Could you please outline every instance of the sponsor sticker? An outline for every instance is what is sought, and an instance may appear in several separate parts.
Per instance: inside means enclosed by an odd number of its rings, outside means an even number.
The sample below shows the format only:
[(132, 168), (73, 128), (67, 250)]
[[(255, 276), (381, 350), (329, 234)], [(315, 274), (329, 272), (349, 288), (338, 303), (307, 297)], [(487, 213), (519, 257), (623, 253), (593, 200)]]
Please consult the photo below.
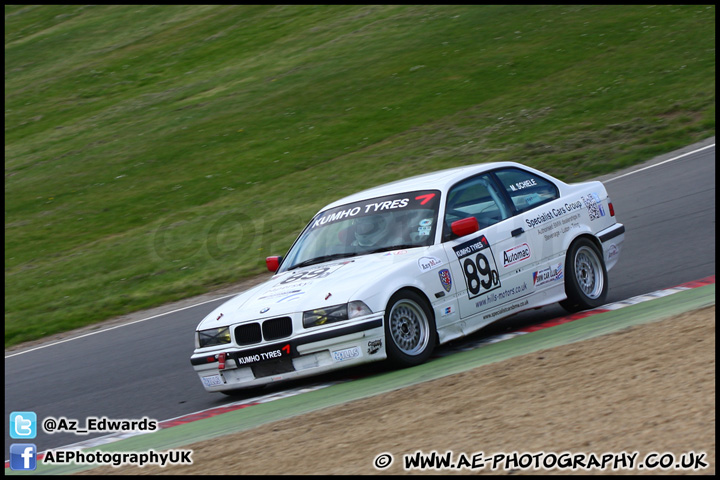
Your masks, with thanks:
[(423, 191), (409, 192), (400, 194), (385, 196), (341, 206), (319, 213), (309, 227), (311, 230), (346, 219), (351, 219), (381, 213), (385, 211), (408, 209), (415, 209), (420, 207), (433, 209), (437, 206), (439, 199), (438, 191)]
[(451, 275), (449, 269), (443, 269), (438, 272), (439, 274), (440, 280), (442, 285), (446, 292), (450, 292), (452, 287), (452, 280)]
[(533, 228), (540, 225), (553, 220), (555, 217), (550, 209), (539, 214), (538, 214), (531, 218), (525, 218), (526, 225), (530, 228)]
[(602, 201), (597, 193), (592, 193), (585, 196), (582, 196), (581, 199), (585, 205), (588, 211), (589, 217), (591, 221), (598, 219), (605, 216), (605, 212), (602, 203)]
[(208, 376), (200, 377), (204, 386), (209, 387), (223, 385), (223, 383), (222, 379), (220, 375), (212, 375)]
[(454, 250), (458, 259), (465, 257), (489, 247), (489, 243), (484, 235), (477, 239), (471, 240), (462, 244), (453, 247), (453, 251)]
[(441, 312), (441, 317), (445, 317), (451, 315), (455, 313), (455, 308), (454, 310), (453, 306), (446, 306), (448, 307), (444, 307)]
[(550, 266), (540, 270), (533, 272), (533, 285), (536, 287), (558, 280), (563, 278), (563, 266), (562, 262), (561, 262), (554, 266)]
[(388, 252), (382, 255), (385, 256), (403, 255), (407, 253), (407, 250), (398, 250), (396, 251)]
[(288, 295), (278, 300), (276, 303), (281, 303), (293, 301), (298, 299), (303, 295), (306, 293), (301, 291), (299, 292), (295, 292)]
[(608, 259), (610, 259), (618, 255), (619, 254), (619, 250), (617, 246), (615, 244), (611, 244), (609, 247), (608, 252)]
[(493, 253), (485, 236), (481, 235), (479, 238), (468, 241), (453, 247), (463, 273), (469, 299), (473, 298), (500, 287), (501, 285), (499, 275)]
[(503, 266), (506, 267), (516, 264), (527, 259), (531, 258), (531, 253), (529, 245), (527, 243), (523, 243), (523, 244), (515, 246), (503, 252)]
[(368, 354), (373, 354), (377, 353), (382, 346), (382, 340), (380, 339), (376, 339), (378, 340), (373, 340), (368, 342)]
[(291, 353), (291, 344), (286, 344), (280, 347), (262, 348), (234, 353), (230, 358), (234, 358), (238, 366), (250, 365), (271, 360), (275, 360), (290, 357)]
[(433, 269), (443, 264), (442, 260), (436, 257), (432, 256), (422, 257), (418, 259), (418, 266), (421, 272), (424, 273)]
[(291, 285), (293, 286), (285, 286), (281, 284), (277, 284), (269, 290), (262, 296), (257, 298), (261, 300), (269, 298), (279, 297), (283, 297), (292, 294), (296, 293), (303, 292), (302, 286), (303, 288), (312, 284), (312, 282), (302, 282), (302, 283)]
[(355, 346), (350, 348), (336, 351), (333, 351), (332, 354), (333, 359), (335, 362), (339, 362), (352, 359), (357, 358), (361, 356), (361, 352), (359, 347)]

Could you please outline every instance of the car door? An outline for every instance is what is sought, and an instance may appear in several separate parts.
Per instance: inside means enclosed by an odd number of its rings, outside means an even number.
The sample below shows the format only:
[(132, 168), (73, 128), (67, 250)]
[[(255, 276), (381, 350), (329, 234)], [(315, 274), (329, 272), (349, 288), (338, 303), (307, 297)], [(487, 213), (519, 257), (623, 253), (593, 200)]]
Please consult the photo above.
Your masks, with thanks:
[[(516, 167), (507, 167), (492, 171), (494, 175), (512, 203), (512, 208), (515, 213), (515, 220), (510, 228), (515, 237), (518, 248), (528, 247), (530, 254), (529, 262), (523, 264), (532, 267), (525, 277), (528, 283), (528, 288), (534, 292), (538, 292), (556, 285), (563, 280), (564, 259), (563, 234), (579, 216), (572, 210), (574, 204), (561, 206), (559, 189), (551, 180), (524, 169)], [(515, 251), (503, 253), (517, 266)]]
[[(484, 173), (459, 182), (448, 191), (443, 222), (443, 245), (450, 260), (450, 270), (454, 278), (463, 280), (456, 282), (458, 292), (457, 297), (460, 316), (463, 320), (482, 312), (490, 310), (529, 293), (527, 280), (532, 257), (532, 246), (517, 235), (522, 235), (521, 218), (514, 215), (515, 211), (509, 201), (509, 197), (503, 193), (492, 174)], [(479, 230), (471, 234), (458, 238), (451, 232), (451, 225), (454, 221), (474, 217), (478, 222)]]

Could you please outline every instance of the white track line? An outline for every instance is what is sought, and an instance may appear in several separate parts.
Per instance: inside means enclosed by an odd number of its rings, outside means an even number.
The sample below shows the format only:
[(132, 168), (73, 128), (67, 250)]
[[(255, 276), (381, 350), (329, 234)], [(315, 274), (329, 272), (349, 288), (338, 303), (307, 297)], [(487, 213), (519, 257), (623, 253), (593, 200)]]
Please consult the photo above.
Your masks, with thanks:
[(613, 181), (620, 178), (652, 168), (662, 165), (669, 162), (674, 161), (687, 156), (711, 148), (715, 148), (714, 142), (713, 144), (694, 150), (655, 164), (636, 170), (630, 172), (604, 181), (602, 182), (608, 182)]
[[(97, 331), (55, 342), (5, 356), (5, 359), (49, 347), (66, 342), (86, 337), (92, 335), (106, 332), (107, 331), (145, 321), (191, 308), (222, 299), (237, 295), (239, 292), (233, 294), (181, 308), (168, 312), (156, 315), (139, 320)], [(608, 182), (642, 171), (670, 162), (707, 149), (715, 147), (714, 142), (713, 144), (685, 153), (656, 164), (633, 171), (604, 181)]]
[(70, 341), (109, 331), (118, 328), (149, 320), (199, 306), (208, 303), (224, 299), (238, 295), (239, 292), (209, 300), (177, 309), (168, 312), (162, 313), (138, 320), (118, 325), (104, 329), (69, 338), (63, 340), (40, 346), (5, 356), (5, 359), (56, 345)]

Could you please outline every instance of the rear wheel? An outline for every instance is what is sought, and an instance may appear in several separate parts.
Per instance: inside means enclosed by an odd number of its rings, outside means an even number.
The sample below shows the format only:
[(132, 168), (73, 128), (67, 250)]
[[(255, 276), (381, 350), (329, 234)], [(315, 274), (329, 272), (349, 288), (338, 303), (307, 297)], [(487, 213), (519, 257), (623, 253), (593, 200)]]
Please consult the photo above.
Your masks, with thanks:
[(436, 344), (436, 328), (432, 312), (426, 300), (418, 294), (412, 291), (407, 290), (398, 292), (389, 300), (385, 315), (385, 326), (386, 348), (389, 361), (396, 366), (405, 367), (417, 365), (426, 361), (432, 353)]
[(607, 271), (601, 252), (593, 242), (586, 238), (578, 238), (569, 248), (565, 263), (565, 288), (568, 299), (560, 302), (562, 307), (571, 312), (575, 312), (595, 308), (605, 303), (608, 288)]

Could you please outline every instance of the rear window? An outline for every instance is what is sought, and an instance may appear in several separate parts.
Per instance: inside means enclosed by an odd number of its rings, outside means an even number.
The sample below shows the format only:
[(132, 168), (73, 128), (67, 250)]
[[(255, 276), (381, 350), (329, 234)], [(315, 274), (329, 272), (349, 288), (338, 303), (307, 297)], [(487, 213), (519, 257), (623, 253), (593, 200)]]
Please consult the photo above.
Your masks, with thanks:
[(497, 176), (510, 197), (514, 205), (517, 212), (522, 212), (556, 199), (559, 197), (559, 192), (556, 186), (552, 183), (539, 176), (524, 170), (517, 168), (506, 168), (494, 172)]

